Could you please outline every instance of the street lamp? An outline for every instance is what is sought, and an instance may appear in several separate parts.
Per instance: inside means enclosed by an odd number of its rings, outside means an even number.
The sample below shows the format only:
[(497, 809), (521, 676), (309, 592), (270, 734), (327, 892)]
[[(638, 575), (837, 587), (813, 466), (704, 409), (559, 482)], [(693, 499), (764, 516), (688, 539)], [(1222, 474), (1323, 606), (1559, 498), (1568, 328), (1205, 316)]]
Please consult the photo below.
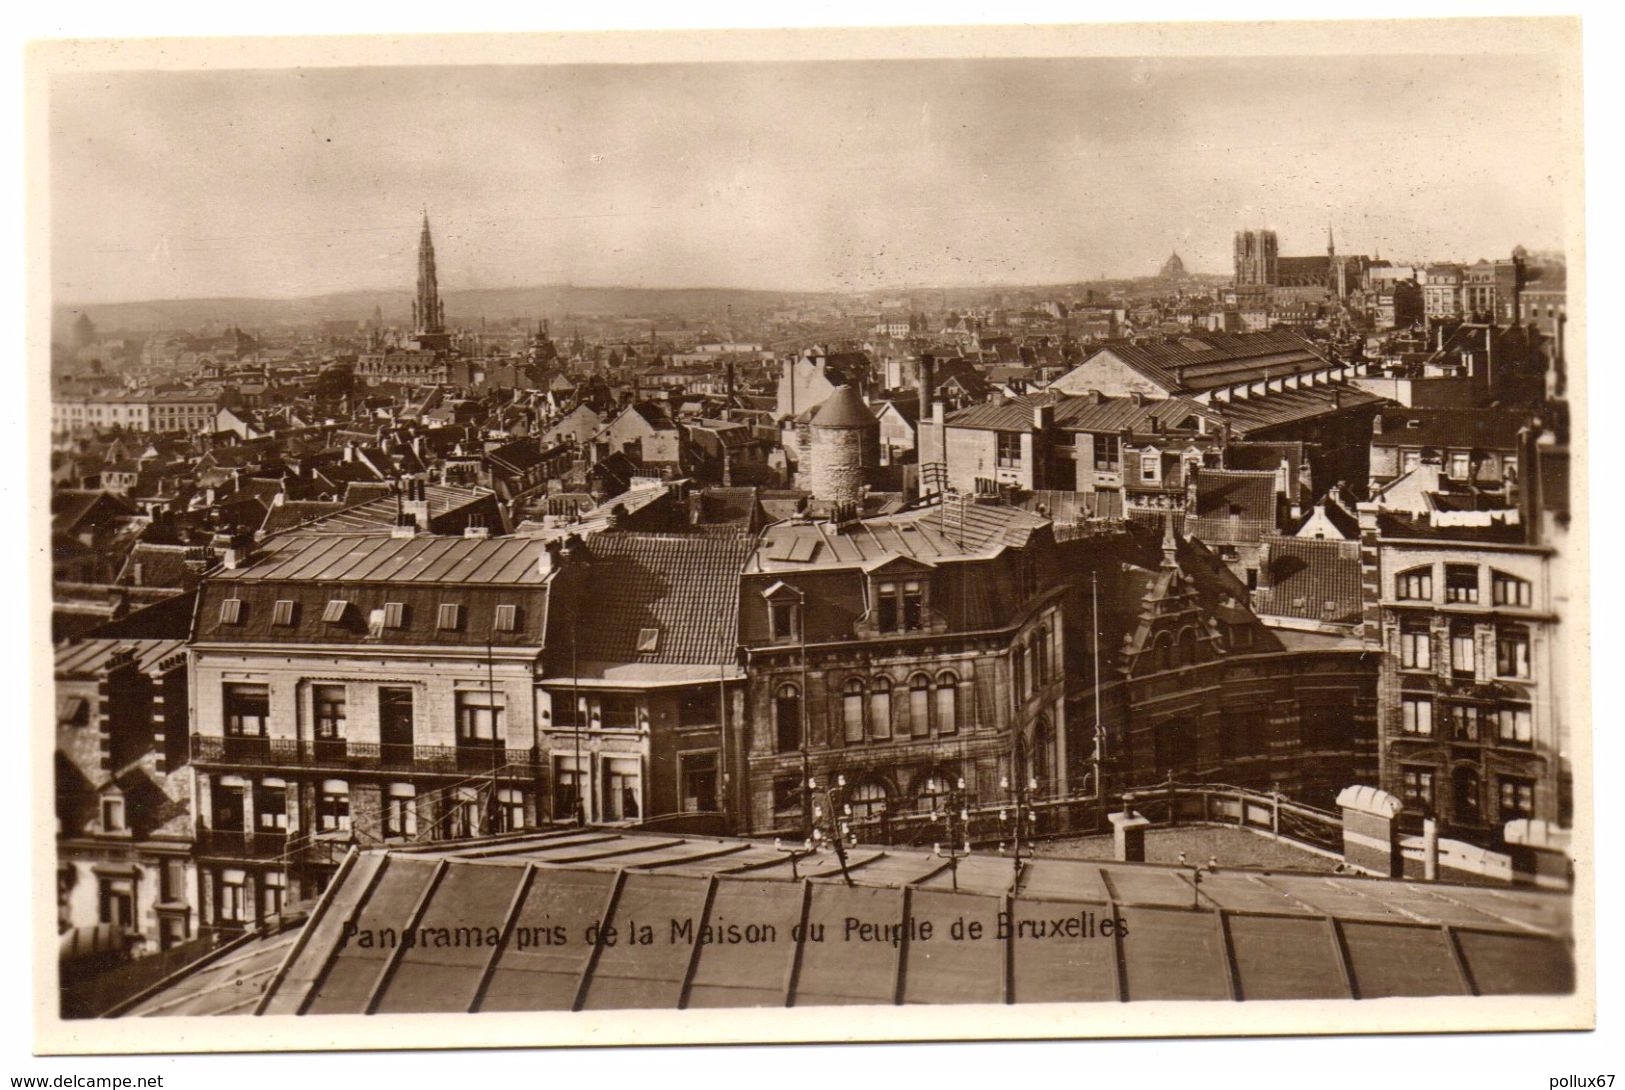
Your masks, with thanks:
[(968, 831), (968, 805), (963, 776), (959, 776), (947, 792), (945, 811), (933, 813), (932, 819), (933, 823), (943, 820), (945, 812), (947, 825), (947, 844), (946, 851), (940, 842), (933, 845), (933, 853), (938, 857), (947, 859), (954, 891), (958, 891), (957, 872), (960, 859), (968, 857), (972, 854)]

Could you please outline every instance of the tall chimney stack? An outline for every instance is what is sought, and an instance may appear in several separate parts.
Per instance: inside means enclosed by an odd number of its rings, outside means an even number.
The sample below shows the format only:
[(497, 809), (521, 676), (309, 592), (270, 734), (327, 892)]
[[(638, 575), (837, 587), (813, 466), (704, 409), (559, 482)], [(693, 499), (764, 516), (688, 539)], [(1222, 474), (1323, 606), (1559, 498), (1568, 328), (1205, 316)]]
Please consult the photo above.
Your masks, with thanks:
[(918, 420), (923, 421), (931, 418), (931, 401), (935, 386), (935, 359), (930, 353), (922, 353), (919, 362), (917, 383), (918, 387)]

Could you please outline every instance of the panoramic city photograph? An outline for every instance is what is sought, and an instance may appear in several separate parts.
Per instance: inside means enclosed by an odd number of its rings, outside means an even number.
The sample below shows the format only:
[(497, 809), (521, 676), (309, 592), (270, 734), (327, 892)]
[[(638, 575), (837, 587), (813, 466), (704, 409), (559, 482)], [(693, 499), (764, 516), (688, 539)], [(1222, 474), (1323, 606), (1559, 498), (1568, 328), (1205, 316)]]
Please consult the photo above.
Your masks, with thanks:
[(1582, 332), (1579, 21), (1534, 18), (1382, 34), (1383, 24), (1224, 35), (1033, 33), (985, 56), (795, 50), (792, 31), (668, 55), (611, 38), (572, 56), (524, 38), (405, 63), (363, 38), (311, 64), (297, 41), (209, 60), (198, 46), (34, 57), (40, 321), (30, 424), (40, 618), (33, 631), (39, 1048), (75, 1052), (735, 1041), (1589, 1027), (1592, 1017), (1589, 653)]

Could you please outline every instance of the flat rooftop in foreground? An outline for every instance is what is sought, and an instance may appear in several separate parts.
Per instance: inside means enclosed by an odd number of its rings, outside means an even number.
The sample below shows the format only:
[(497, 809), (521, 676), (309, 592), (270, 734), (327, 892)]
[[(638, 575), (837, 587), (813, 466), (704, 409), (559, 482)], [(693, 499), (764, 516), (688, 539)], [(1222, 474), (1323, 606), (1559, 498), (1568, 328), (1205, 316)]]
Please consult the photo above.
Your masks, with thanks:
[(124, 1013), (143, 1015), (461, 1012), (855, 1004), (1079, 1002), (1561, 994), (1574, 988), (1570, 898), (1564, 894), (1223, 867), (1194, 884), (1188, 868), (1040, 856), (1016, 875), (1011, 859), (977, 854), (957, 865), (920, 849), (853, 848), (847, 885), (832, 854), (793, 862), (771, 843), (585, 828), (420, 848), (353, 853), (301, 929), (251, 936), (137, 1001)]

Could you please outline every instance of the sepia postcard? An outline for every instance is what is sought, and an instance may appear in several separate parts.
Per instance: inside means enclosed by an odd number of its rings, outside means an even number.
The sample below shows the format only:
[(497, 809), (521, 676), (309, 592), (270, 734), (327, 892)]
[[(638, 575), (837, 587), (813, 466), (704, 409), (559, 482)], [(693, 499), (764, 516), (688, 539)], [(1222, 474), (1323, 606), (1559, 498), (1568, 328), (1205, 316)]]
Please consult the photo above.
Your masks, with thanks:
[(33, 42), (27, 58), (31, 670), (36, 1051), (55, 1054), (517, 1046), (1587, 1029), (1595, 990), (1580, 39), (1578, 19), (1573, 18)]

